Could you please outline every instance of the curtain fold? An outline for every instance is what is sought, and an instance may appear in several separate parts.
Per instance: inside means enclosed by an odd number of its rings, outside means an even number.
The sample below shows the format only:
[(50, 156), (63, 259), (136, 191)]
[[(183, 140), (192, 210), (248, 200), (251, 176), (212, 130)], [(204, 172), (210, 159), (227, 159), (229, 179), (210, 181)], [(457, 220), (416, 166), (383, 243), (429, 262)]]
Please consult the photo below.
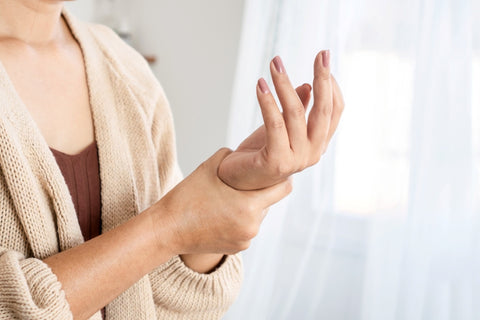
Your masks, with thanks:
[(254, 91), (256, 80), (262, 76), (269, 80), (268, 63), (275, 54), (281, 55), (294, 86), (313, 81), (313, 58), (320, 49), (331, 48), (333, 71), (344, 93), (346, 108), (337, 133), (320, 163), (295, 176), (293, 192), (289, 198), (272, 208), (251, 248), (245, 252), (245, 282), (239, 298), (225, 319), (434, 320), (467, 320), (480, 319), (480, 184), (480, 0), (394, 0), (247, 0), (231, 111), (229, 137), (230, 147), (234, 148), (262, 122)]

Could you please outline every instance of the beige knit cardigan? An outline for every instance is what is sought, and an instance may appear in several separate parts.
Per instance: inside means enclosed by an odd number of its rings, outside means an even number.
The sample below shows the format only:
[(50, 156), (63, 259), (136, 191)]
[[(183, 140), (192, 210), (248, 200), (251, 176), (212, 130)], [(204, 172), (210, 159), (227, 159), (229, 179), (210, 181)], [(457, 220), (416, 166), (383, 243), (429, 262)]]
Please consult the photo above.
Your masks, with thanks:
[[(47, 144), (16, 92), (4, 68), (0, 63), (0, 319), (73, 319), (60, 282), (42, 259), (81, 244), (83, 240), (72, 201), (63, 177)], [(115, 35), (111, 30), (103, 26), (82, 23), (64, 11), (64, 17), (83, 51), (100, 164), (103, 231), (107, 231), (126, 221), (151, 205), (178, 182), (181, 176), (177, 167), (173, 125), (170, 109), (162, 89), (144, 59)], [(238, 255), (229, 256), (218, 269), (209, 275), (199, 274), (186, 267), (177, 256), (140, 280), (106, 307), (106, 319), (218, 319), (224, 314), (238, 293), (242, 275), (242, 264)], [(90, 319), (101, 319), (100, 312)]]

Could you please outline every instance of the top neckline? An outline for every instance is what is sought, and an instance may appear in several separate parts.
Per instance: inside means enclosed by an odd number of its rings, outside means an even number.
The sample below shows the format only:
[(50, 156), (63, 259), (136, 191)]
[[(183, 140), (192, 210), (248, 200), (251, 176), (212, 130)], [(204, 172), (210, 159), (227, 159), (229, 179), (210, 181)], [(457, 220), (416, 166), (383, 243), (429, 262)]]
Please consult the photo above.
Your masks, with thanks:
[(63, 157), (72, 158), (76, 158), (81, 156), (96, 148), (96, 141), (94, 141), (91, 143), (79, 152), (75, 154), (69, 154), (50, 147), (49, 148), (54, 154), (59, 155)]

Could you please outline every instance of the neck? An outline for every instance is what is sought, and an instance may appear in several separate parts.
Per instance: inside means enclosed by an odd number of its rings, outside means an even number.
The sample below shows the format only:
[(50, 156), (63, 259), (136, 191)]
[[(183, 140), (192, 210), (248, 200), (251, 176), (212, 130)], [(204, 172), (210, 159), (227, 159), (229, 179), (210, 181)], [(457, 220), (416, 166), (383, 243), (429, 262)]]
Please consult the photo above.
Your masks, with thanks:
[(33, 45), (49, 44), (64, 37), (64, 28), (62, 24), (61, 13), (63, 6), (63, 1), (55, 0), (2, 0), (0, 3), (0, 38), (12, 38)]

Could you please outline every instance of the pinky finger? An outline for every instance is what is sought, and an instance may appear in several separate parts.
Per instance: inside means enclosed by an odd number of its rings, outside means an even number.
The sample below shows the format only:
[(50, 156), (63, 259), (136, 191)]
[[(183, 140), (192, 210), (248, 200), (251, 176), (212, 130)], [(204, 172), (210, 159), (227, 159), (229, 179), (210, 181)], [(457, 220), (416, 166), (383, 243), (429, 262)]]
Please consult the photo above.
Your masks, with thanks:
[(303, 105), (306, 110), (307, 108), (311, 97), (311, 93), (312, 87), (308, 84), (306, 83), (296, 88), (296, 92), (302, 102)]

